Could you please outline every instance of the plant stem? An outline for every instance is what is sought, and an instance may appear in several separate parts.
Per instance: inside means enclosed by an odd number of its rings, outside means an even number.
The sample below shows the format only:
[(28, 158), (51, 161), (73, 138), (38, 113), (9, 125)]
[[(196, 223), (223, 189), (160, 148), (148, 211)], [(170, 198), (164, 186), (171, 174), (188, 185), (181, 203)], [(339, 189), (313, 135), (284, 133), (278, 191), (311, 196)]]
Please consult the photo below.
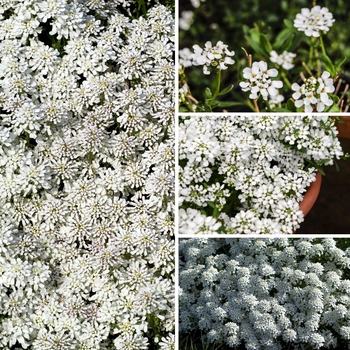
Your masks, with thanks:
[(305, 69), (310, 76), (310, 77), (314, 75), (313, 74), (305, 62), (302, 62), (302, 64)]
[(254, 99), (254, 108), (257, 113), (259, 113), (260, 112), (259, 107), (257, 103), (257, 99)]
[(313, 46), (312, 37), (311, 40), (311, 44), (309, 50), (308, 64), (311, 65), (312, 63), (313, 50)]
[(320, 40), (320, 44), (322, 52), (322, 54), (326, 55), (326, 53), (323, 40), (322, 35), (321, 33), (319, 38)]
[(255, 110), (255, 106), (251, 103), (250, 99), (246, 99), (244, 102), (244, 104), (246, 104), (250, 109), (251, 107), (252, 112), (253, 111)]
[(221, 78), (221, 70), (219, 69), (217, 69), (216, 82), (215, 90), (213, 95), (212, 98), (212, 103), (211, 101), (210, 106), (215, 100), (218, 95), (220, 90)]
[(287, 77), (284, 71), (282, 71), (281, 74), (283, 80), (288, 87), (289, 88), (291, 88), (291, 84), (292, 85), (288, 78)]
[(268, 100), (264, 101), (266, 106), (267, 106), (269, 112), (272, 112), (272, 110), (268, 101), (266, 101)]
[(190, 112), (194, 112), (194, 110), (189, 102), (185, 100), (186, 101), (183, 101), (185, 105), (189, 110)]

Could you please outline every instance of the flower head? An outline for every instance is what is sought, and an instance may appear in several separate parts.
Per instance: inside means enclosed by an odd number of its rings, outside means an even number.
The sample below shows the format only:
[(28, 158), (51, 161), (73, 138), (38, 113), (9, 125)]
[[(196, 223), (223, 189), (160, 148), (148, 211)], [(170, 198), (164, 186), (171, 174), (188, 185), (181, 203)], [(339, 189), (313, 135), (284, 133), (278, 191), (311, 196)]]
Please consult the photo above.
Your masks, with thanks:
[(321, 112), (325, 110), (325, 106), (330, 106), (333, 104), (333, 100), (329, 96), (328, 94), (334, 92), (335, 89), (333, 84), (333, 80), (330, 76), (329, 72), (325, 71), (318, 79), (311, 77), (305, 80), (303, 85), (299, 86), (296, 82), (291, 87), (295, 92), (292, 96), (295, 101), (295, 106), (298, 108), (304, 105), (305, 107), (305, 112), (313, 112), (316, 107), (317, 112)]
[(295, 59), (296, 55), (297, 54), (285, 51), (280, 55), (279, 56), (275, 50), (274, 50), (270, 52), (270, 61), (277, 64), (286, 70), (289, 70), (293, 68), (294, 67), (294, 63), (293, 65), (292, 61), (294, 57)]
[(241, 82), (240, 85), (243, 91), (249, 91), (251, 92), (249, 96), (250, 99), (257, 99), (261, 94), (264, 100), (267, 100), (269, 96), (275, 96), (279, 94), (277, 88), (281, 88), (283, 85), (282, 81), (276, 80), (272, 80), (269, 78), (278, 76), (278, 71), (275, 69), (267, 69), (267, 63), (263, 61), (259, 62), (254, 62), (251, 68), (249, 67), (244, 68), (243, 72), (243, 76), (246, 80), (245, 82)]
[(192, 55), (193, 65), (203, 65), (203, 73), (209, 76), (210, 72), (207, 67), (213, 66), (220, 70), (224, 70), (228, 68), (227, 65), (234, 64), (234, 60), (230, 57), (235, 55), (235, 51), (229, 51), (227, 46), (222, 41), (218, 41), (216, 45), (212, 47), (212, 44), (210, 41), (207, 41), (203, 50), (199, 45), (193, 45), (194, 52)]
[(294, 22), (294, 26), (300, 31), (304, 31), (306, 36), (320, 37), (320, 31), (324, 32), (328, 32), (329, 28), (333, 25), (334, 21), (332, 13), (330, 13), (328, 9), (324, 7), (322, 8), (317, 5), (312, 8), (311, 10), (307, 8), (302, 8), (301, 13), (297, 14)]

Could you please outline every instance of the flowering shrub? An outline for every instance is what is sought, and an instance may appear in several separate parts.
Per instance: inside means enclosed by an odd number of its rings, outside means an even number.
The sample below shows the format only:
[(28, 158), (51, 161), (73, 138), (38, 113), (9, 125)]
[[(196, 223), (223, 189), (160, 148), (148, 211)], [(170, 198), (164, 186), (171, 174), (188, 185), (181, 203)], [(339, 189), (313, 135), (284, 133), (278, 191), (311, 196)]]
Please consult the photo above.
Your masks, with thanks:
[(250, 350), (315, 349), (349, 349), (350, 327), (350, 273), (350, 243), (348, 239), (287, 239), (283, 238), (271, 239), (244, 239), (180, 239), (179, 246), (180, 282), (179, 299), (179, 312), (180, 330), (182, 335), (199, 328), (203, 331), (207, 342), (225, 343), (229, 348)]
[(174, 20), (170, 9), (163, 5), (125, 0), (97, 1), (64, 0), (46, 1), (36, 0), (22, 1), (3, 1), (0, 7), (0, 283), (0, 348), (12, 349), (174, 349), (174, 236), (173, 220), (174, 202), (174, 60)]
[[(206, 48), (212, 48), (212, 44), (209, 40), (203, 49), (197, 44), (193, 46), (194, 53), (187, 48), (180, 50), (180, 58), (179, 79), (180, 83), (179, 98), (179, 107), (182, 112), (197, 112), (234, 107), (241, 111), (244, 107), (256, 112), (264, 111), (273, 112), (323, 112), (344, 110), (348, 109), (346, 97), (341, 100), (337, 95), (340, 91), (340, 84), (337, 90), (335, 84), (339, 77), (346, 57), (334, 61), (327, 55), (323, 37), (331, 28), (335, 21), (332, 14), (327, 8), (316, 5), (312, 9), (302, 8), (300, 13), (296, 15), (293, 23), (288, 20), (284, 21), (286, 27), (273, 37), (267, 33), (265, 27), (256, 25), (251, 29), (245, 26), (245, 38), (249, 47), (248, 51), (242, 47), (247, 60), (237, 59), (239, 66), (236, 73), (226, 73), (238, 77), (239, 82), (237, 86), (231, 83), (223, 88), (222, 71), (235, 63), (231, 56), (239, 51), (229, 51), (232, 45), (226, 45), (221, 41), (213, 48), (213, 52), (204, 59), (201, 52), (206, 52)], [(213, 71), (216, 77), (204, 91), (204, 102), (192, 95), (186, 72), (190, 66), (203, 65), (203, 71), (207, 76)], [(225, 52), (214, 48), (225, 47)], [(242, 64), (246, 67), (241, 69)], [(226, 94), (225, 101), (222, 100)]]
[(218, 233), (291, 233), (299, 227), (299, 223), (303, 221), (303, 215), (299, 208), (299, 203), (311, 182), (315, 181), (317, 170), (323, 171), (321, 166), (333, 164), (334, 159), (339, 159), (343, 154), (338, 138), (334, 120), (326, 116), (250, 116), (222, 115), (214, 117), (197, 115), (183, 118), (179, 128), (179, 233), (201, 233), (205, 234)]

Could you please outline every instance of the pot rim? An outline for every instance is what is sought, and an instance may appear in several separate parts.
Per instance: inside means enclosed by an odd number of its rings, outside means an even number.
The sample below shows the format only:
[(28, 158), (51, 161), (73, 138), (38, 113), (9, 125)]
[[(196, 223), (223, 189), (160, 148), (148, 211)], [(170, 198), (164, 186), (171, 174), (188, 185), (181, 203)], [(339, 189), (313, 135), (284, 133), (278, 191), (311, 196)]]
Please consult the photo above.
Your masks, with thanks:
[(309, 212), (313, 206), (316, 201), (319, 194), (322, 181), (322, 176), (320, 172), (319, 171), (316, 175), (316, 180), (312, 183), (311, 184), (305, 195), (303, 199), (299, 204), (299, 210), (303, 211), (304, 217), (309, 213)]

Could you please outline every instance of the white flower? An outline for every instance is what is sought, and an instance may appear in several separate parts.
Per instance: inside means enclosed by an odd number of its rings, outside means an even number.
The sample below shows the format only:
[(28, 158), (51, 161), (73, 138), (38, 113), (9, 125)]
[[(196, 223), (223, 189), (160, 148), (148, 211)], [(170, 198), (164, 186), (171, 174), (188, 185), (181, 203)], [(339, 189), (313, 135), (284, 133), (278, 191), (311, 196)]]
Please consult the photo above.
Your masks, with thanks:
[(258, 62), (253, 62), (252, 68), (246, 67), (243, 71), (243, 77), (247, 80), (239, 84), (244, 92), (250, 91), (249, 99), (257, 99), (261, 95), (265, 101), (270, 96), (275, 96), (279, 93), (277, 89), (282, 87), (283, 85), (282, 81), (276, 80), (272, 80), (269, 78), (278, 76), (278, 71), (275, 69), (267, 69), (267, 63), (263, 61)]
[(334, 92), (335, 88), (333, 84), (333, 79), (328, 77), (330, 77), (330, 73), (325, 70), (319, 78), (311, 77), (305, 80), (304, 84), (300, 85), (294, 82), (291, 87), (295, 92), (292, 96), (295, 101), (295, 106), (299, 108), (304, 105), (305, 107), (305, 112), (309, 113), (314, 111), (321, 112), (325, 111), (325, 106), (329, 106), (333, 105), (333, 100), (329, 97), (329, 93)]
[(189, 48), (185, 48), (181, 50), (179, 50), (179, 62), (184, 68), (192, 66), (192, 53)]
[(193, 18), (194, 14), (193, 11), (181, 11), (181, 15), (179, 19), (179, 28), (183, 30), (189, 30), (193, 22)]
[(270, 52), (270, 58), (271, 62), (278, 64), (278, 65), (283, 67), (285, 70), (289, 70), (293, 68), (294, 66), (294, 64), (292, 62), (293, 58), (296, 57), (296, 54), (291, 52), (283, 51), (283, 53), (279, 55), (278, 56), (277, 52), (274, 50)]
[(174, 296), (175, 249), (174, 226), (174, 83), (175, 79), (174, 50), (174, 20), (170, 10), (159, 4), (144, 3), (148, 13), (137, 18), (132, 13), (133, 1), (125, 0), (78, 1), (74, 0), (6, 1), (1, 3), (0, 44), (0, 292), (0, 349), (21, 348), (76, 350), (124, 348), (145, 349), (155, 346), (155, 334), (161, 335), (162, 341), (158, 347), (171, 348), (174, 342), (175, 301)]
[(315, 181), (316, 168), (304, 169), (305, 158), (316, 162), (325, 160), (325, 164), (330, 164), (342, 154), (338, 139), (326, 130), (330, 127), (335, 134), (334, 122), (326, 116), (321, 117), (283, 116), (241, 116), (222, 116), (213, 119), (208, 116), (189, 117), (179, 124), (179, 159), (181, 165), (179, 169), (179, 232), (184, 234), (195, 233), (262, 234), (272, 234), (291, 233), (298, 228), (303, 219), (302, 213), (299, 209), (299, 204), (311, 182)]
[(234, 60), (231, 57), (235, 55), (235, 51), (229, 51), (227, 45), (220, 41), (219, 40), (215, 46), (211, 45), (213, 44), (209, 41), (205, 43), (205, 46), (203, 50), (199, 45), (193, 45), (194, 52), (192, 55), (193, 65), (203, 65), (203, 73), (207, 75), (211, 73), (208, 68), (212, 66), (220, 70), (226, 70), (228, 65), (234, 64)]
[[(332, 250), (333, 240), (323, 239), (317, 241), (313, 239), (239, 239), (235, 238), (219, 239), (192, 239), (179, 240), (179, 264), (180, 268), (179, 279), (180, 288), (179, 295), (179, 326), (181, 335), (200, 328), (209, 342), (216, 341), (219, 346), (225, 342), (229, 345), (249, 344), (253, 349), (262, 350), (266, 348), (282, 350), (288, 345), (315, 348), (323, 347), (329, 349), (340, 343), (347, 343), (349, 336), (349, 327), (340, 325), (348, 325), (349, 315), (345, 312), (348, 308), (348, 298), (345, 290), (333, 285), (326, 277), (332, 275), (340, 280), (347, 281), (343, 275), (347, 268), (339, 260), (330, 266), (324, 259)], [(324, 269), (317, 280), (318, 287), (313, 286), (316, 278), (309, 270), (320, 264)], [(320, 245), (326, 250), (317, 258), (313, 253)], [(308, 251), (298, 251), (297, 246), (309, 246)], [(347, 248), (339, 251), (338, 256), (345, 252)]]
[(299, 31), (303, 31), (308, 36), (319, 37), (321, 32), (328, 32), (330, 28), (334, 22), (333, 16), (326, 7), (321, 7), (316, 4), (311, 10), (307, 8), (302, 8), (301, 13), (297, 14), (294, 21), (294, 25)]

